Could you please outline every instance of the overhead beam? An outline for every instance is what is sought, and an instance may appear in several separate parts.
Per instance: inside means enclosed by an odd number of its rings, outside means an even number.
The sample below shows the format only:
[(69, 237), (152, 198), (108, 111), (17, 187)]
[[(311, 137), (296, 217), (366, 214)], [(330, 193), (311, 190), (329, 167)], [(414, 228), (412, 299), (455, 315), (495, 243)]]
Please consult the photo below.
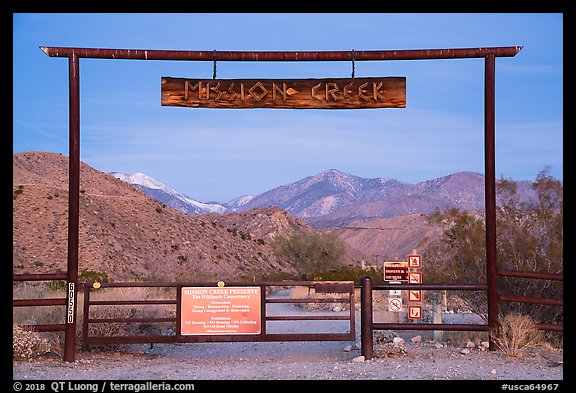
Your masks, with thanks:
[(472, 48), (397, 50), (339, 51), (203, 51), (167, 50), (121, 49), (55, 47), (41, 46), (40, 49), (50, 57), (70, 57), (73, 53), (80, 58), (149, 60), (198, 61), (332, 61), (353, 61), (410, 60), (429, 59), (482, 58), (490, 54), (496, 57), (514, 57), (524, 46)]

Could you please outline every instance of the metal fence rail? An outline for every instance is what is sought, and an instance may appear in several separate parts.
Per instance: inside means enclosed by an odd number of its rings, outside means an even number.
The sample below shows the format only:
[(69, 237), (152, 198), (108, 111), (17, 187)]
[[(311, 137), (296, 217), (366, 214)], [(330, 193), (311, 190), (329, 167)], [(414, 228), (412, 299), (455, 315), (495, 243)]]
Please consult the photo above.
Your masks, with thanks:
[[(43, 299), (13, 299), (13, 307), (25, 307), (48, 306), (65, 306), (69, 303), (67, 298), (47, 298)], [(26, 282), (33, 281), (31, 282), (44, 281), (58, 281), (67, 279), (67, 274), (60, 274), (13, 274), (13, 282)], [(52, 332), (65, 331), (66, 324), (36, 324), (27, 326), (39, 332)]]
[[(449, 324), (427, 323), (374, 323), (373, 318), (372, 290), (460, 290), (488, 292), (489, 284), (406, 284), (372, 283), (372, 277), (364, 276), (361, 280), (361, 341), (362, 355), (367, 359), (371, 359), (373, 355), (373, 330), (423, 330), (428, 331), (432, 330), (457, 331), (491, 331), (490, 324)], [(527, 302), (548, 305), (563, 305), (563, 301), (559, 299), (553, 299), (538, 297), (530, 297), (501, 294), (496, 291), (498, 301)], [(500, 271), (498, 275), (554, 280), (562, 280), (562, 274), (513, 271)], [(536, 327), (541, 330), (563, 332), (563, 324), (537, 323)], [(491, 341), (490, 349), (496, 349)]]

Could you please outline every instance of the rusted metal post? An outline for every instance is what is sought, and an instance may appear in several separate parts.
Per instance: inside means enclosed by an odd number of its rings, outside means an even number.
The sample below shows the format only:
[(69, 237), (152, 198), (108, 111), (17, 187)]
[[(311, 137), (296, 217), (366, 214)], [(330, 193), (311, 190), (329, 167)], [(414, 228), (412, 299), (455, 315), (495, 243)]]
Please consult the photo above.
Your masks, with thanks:
[(89, 314), (90, 292), (90, 286), (88, 283), (84, 283), (83, 286), (83, 315), (82, 338), (82, 342), (84, 345), (88, 343)]
[(67, 267), (67, 278), (68, 300), (66, 314), (66, 321), (64, 351), (64, 361), (75, 362), (76, 326), (76, 303), (78, 268), (79, 222), (80, 166), (80, 129), (79, 76), (79, 58), (73, 51), (69, 58), (69, 192), (68, 215), (68, 244)]
[(265, 339), (267, 332), (267, 322), (266, 324), (267, 318), (267, 308), (266, 304), (267, 304), (266, 298), (267, 294), (267, 285), (263, 283), (258, 284), (260, 285), (261, 300), (260, 298), (261, 312), (260, 319), (261, 323), (261, 327), (260, 338)]
[(180, 342), (182, 337), (181, 333), (182, 307), (181, 308), (182, 302), (182, 289), (184, 285), (183, 284), (179, 284), (177, 285), (176, 286), (176, 313), (175, 332), (175, 336), (176, 342)]
[(372, 278), (369, 276), (363, 276), (361, 279), (361, 352), (365, 359), (366, 360), (370, 360), (373, 356), (373, 324), (372, 301)]
[(499, 311), (498, 302), (498, 286), (497, 263), (496, 236), (496, 200), (495, 177), (495, 56), (489, 53), (485, 58), (485, 102), (484, 106), (485, 150), (485, 207), (486, 213), (485, 217), (486, 235), (487, 284), (488, 288), (487, 295), (489, 338), (489, 347), (491, 351), (497, 349), (494, 336), (498, 331), (498, 315)]

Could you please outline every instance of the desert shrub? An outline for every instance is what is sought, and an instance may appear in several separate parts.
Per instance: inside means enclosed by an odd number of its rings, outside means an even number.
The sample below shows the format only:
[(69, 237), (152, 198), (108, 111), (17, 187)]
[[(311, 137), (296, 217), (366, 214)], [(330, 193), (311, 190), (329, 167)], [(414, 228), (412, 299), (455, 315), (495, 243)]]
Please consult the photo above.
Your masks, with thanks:
[(45, 339), (41, 338), (39, 334), (30, 327), (13, 324), (13, 359), (18, 360), (29, 360), (44, 354), (50, 351), (50, 343)]
[(526, 349), (534, 348), (541, 345), (544, 341), (544, 336), (542, 331), (538, 330), (534, 321), (530, 316), (513, 313), (499, 318), (499, 329), (498, 333), (494, 335), (497, 346), (502, 350), (506, 352), (508, 356), (517, 357), (521, 356)]
[[(41, 324), (64, 323), (65, 315), (61, 306), (28, 306), (26, 307), (13, 307), (12, 311), (14, 323), (23, 323), (28, 324), (31, 322)], [(54, 287), (50, 284), (42, 282), (17, 282), (13, 284), (13, 299), (32, 299), (55, 298), (64, 298), (66, 294), (63, 286), (59, 288)]]
[(310, 235), (295, 234), (288, 238), (280, 235), (275, 238), (271, 245), (275, 255), (279, 258), (286, 259), (290, 262), (301, 272), (305, 279), (312, 277), (314, 272), (323, 271), (327, 271), (341, 265), (341, 258), (344, 252), (344, 247), (341, 242), (334, 233), (317, 233)]
[[(498, 182), (497, 194), (499, 202), (496, 210), (497, 250), (498, 270), (513, 270), (558, 273), (563, 272), (563, 187), (561, 182), (549, 176), (543, 170), (532, 184), (536, 199), (525, 201), (517, 194), (516, 183), (503, 179)], [(483, 214), (467, 212), (456, 209), (449, 209), (442, 212), (438, 211), (429, 217), (430, 221), (444, 226), (445, 230), (441, 238), (426, 250), (424, 269), (428, 282), (486, 283), (486, 255), (485, 222)], [(542, 280), (511, 277), (500, 277), (499, 282), (499, 292), (509, 294), (522, 295), (532, 297), (563, 298), (563, 287), (561, 281)], [(563, 307), (515, 302), (500, 302), (500, 312), (504, 315), (515, 313), (529, 315), (538, 322), (559, 323), (563, 321)], [(461, 297), (471, 309), (486, 318), (487, 314), (487, 305), (485, 293), (463, 291)]]
[(105, 272), (100, 272), (84, 269), (83, 268), (78, 276), (78, 281), (83, 282), (98, 282), (105, 283), (109, 282), (109, 278), (107, 273)]

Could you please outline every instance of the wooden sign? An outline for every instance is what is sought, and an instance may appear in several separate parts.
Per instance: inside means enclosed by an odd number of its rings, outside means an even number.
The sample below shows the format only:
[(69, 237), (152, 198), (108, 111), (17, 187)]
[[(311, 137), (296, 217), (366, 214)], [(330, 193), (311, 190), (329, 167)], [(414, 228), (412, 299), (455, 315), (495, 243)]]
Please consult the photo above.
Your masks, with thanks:
[(401, 108), (406, 108), (406, 77), (386, 77), (326, 79), (194, 79), (161, 77), (161, 106), (176, 106), (208, 108), (232, 108), (236, 109), (251, 108), (323, 109)]

